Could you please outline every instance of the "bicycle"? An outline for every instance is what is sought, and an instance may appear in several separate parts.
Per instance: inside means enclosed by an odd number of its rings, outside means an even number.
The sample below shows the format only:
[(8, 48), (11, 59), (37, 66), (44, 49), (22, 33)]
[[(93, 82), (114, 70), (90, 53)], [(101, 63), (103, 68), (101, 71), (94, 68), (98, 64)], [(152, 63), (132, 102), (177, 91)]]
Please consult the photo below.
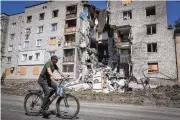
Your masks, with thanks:
[[(61, 118), (67, 119), (71, 119), (75, 117), (76, 117), (79, 112), (80, 108), (80, 105), (78, 99), (76, 97), (69, 93), (65, 93), (65, 89), (67, 86), (68, 85), (64, 83), (69, 79), (65, 78), (61, 78), (59, 84), (57, 84), (57, 89), (60, 90), (61, 94), (62, 95), (58, 95), (57, 92), (56, 92), (48, 98), (51, 98), (51, 100), (49, 100), (49, 105), (57, 98), (58, 98), (56, 102), (56, 115)], [(30, 116), (36, 116), (42, 113), (42, 107), (41, 109), (43, 97), (43, 91), (41, 90), (28, 90), (28, 92), (25, 97), (24, 102), (24, 109), (26, 114)], [(29, 101), (31, 97), (33, 98), (30, 102), (29, 107), (28, 104), (28, 99)], [(72, 114), (68, 115), (71, 111)], [(38, 107), (37, 109), (35, 108), (36, 106)], [(31, 107), (30, 108), (30, 109), (27, 108)], [(74, 108), (75, 110), (72, 109)], [(67, 112), (66, 110), (67, 108)]]

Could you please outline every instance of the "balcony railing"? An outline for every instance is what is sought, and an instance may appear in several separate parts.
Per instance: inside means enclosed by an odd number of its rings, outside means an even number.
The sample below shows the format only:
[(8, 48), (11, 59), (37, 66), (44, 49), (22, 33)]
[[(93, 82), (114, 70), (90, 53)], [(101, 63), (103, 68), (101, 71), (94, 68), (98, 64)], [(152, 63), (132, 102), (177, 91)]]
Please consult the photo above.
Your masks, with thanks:
[(130, 48), (130, 43), (128, 42), (121, 42), (116, 45), (118, 48)]
[(76, 18), (77, 17), (77, 13), (73, 13), (75, 14), (68, 14), (66, 15), (66, 19)]
[(63, 57), (63, 62), (74, 62), (74, 56), (70, 56), (72, 57)]
[(75, 27), (71, 27), (65, 28), (65, 32), (68, 33), (75, 32), (76, 31), (76, 27), (74, 26)]
[(64, 43), (64, 47), (70, 47), (75, 46), (75, 42), (69, 41), (68, 41)]

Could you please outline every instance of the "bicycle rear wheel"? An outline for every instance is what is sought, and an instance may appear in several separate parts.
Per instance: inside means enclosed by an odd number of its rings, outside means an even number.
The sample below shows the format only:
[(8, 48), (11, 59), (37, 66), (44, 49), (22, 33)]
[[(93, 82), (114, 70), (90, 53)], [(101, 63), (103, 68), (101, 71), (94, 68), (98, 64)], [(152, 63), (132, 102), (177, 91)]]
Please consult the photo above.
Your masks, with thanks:
[(74, 96), (70, 94), (65, 94), (64, 96), (59, 98), (57, 101), (56, 105), (57, 111), (57, 115), (58, 115), (62, 118), (69, 119), (73, 119), (71, 118), (77, 117), (75, 116), (79, 113), (80, 107), (80, 105), (78, 99)]
[(42, 96), (36, 93), (31, 93), (29, 94), (25, 97), (24, 106), (25, 111), (27, 115), (34, 116), (38, 115), (41, 111), (42, 100)]

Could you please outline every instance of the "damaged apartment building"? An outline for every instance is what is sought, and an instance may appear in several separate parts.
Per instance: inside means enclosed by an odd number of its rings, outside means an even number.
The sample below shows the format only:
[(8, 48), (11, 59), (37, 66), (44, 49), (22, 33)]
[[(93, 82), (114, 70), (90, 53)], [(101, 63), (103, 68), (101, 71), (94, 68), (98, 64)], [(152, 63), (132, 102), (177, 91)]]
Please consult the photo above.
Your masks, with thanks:
[(123, 79), (139, 80), (145, 78), (150, 78), (150, 84), (159, 85), (171, 84), (177, 81), (177, 69), (176, 64), (175, 45), (173, 37), (173, 30), (168, 28), (167, 24), (166, 1), (134, 1), (128, 0), (124, 1), (107, 1), (107, 9), (97, 9), (90, 5), (84, 5), (84, 11), (86, 11), (87, 17), (83, 18), (84, 16), (81, 17), (89, 22), (88, 32), (81, 42), (80, 46), (81, 52), (81, 65), (84, 71), (81, 72), (88, 75), (83, 79), (89, 79), (89, 77), (93, 77), (91, 81), (97, 80), (96, 83), (100, 83), (103, 81), (107, 81), (105, 76), (109, 73), (115, 74), (116, 78)]
[[(89, 79), (101, 84), (103, 81), (107, 82), (108, 73), (116, 74), (120, 79), (129, 79), (132, 75), (137, 79), (142, 79), (144, 70), (147, 77), (155, 78), (152, 84), (167, 84), (175, 81), (177, 77), (176, 69), (175, 44), (173, 38), (173, 30), (167, 28), (167, 24), (166, 1), (138, 1), (124, 0), (122, 1), (107, 1), (107, 8), (103, 9), (99, 9), (94, 6), (82, 1), (74, 1), (74, 3), (67, 1), (62, 1), (46, 2), (42, 4), (26, 7), (25, 12), (9, 16), (8, 28), (6, 44), (6, 49), (3, 67), (3, 70), (7, 69), (7, 79), (37, 79), (40, 72), (45, 62), (49, 59), (51, 55), (55, 54), (60, 57), (58, 64), (59, 68), (64, 74), (68, 74), (75, 79), (80, 78), (85, 82)], [(170, 78), (174, 80), (165, 80)]]

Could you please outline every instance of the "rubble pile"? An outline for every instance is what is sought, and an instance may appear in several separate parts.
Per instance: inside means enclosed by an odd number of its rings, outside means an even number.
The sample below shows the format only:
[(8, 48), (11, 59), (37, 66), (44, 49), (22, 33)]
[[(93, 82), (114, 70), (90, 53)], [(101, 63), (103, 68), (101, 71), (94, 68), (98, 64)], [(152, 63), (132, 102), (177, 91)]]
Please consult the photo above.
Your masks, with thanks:
[(27, 81), (29, 82), (24, 82), (17, 84), (18, 83), (14, 84), (7, 84), (4, 86), (2, 86), (1, 91), (3, 94), (7, 94), (18, 95), (24, 96), (27, 92), (27, 90), (34, 90), (41, 89), (37, 82), (38, 81)]
[(146, 105), (148, 104), (161, 106), (178, 107), (180, 107), (180, 84), (176, 84), (172, 86), (166, 85), (168, 86), (162, 86), (162, 85), (152, 89), (142, 90), (138, 90), (134, 91), (135, 93), (134, 92), (134, 97), (143, 98), (143, 104)]
[[(78, 85), (80, 89), (77, 91), (75, 91), (71, 89), (67, 89), (67, 92), (69, 92), (73, 94), (80, 100), (91, 101), (100, 102), (104, 102), (129, 104), (148, 105), (161, 106), (176, 107), (180, 107), (180, 85), (177, 84), (172, 86), (159, 86), (155, 88), (151, 89), (145, 89), (147, 90), (142, 89), (131, 91), (122, 93), (116, 92), (118, 91), (108, 92), (110, 93), (97, 92), (90, 90), (82, 88), (83, 85)], [(1, 90), (2, 94), (6, 94), (19, 95), (24, 96), (26, 93), (26, 91), (31, 89), (34, 90), (40, 89), (40, 87), (37, 82), (38, 81), (28, 81), (28, 82), (17, 84), (13, 84), (2, 87)]]

